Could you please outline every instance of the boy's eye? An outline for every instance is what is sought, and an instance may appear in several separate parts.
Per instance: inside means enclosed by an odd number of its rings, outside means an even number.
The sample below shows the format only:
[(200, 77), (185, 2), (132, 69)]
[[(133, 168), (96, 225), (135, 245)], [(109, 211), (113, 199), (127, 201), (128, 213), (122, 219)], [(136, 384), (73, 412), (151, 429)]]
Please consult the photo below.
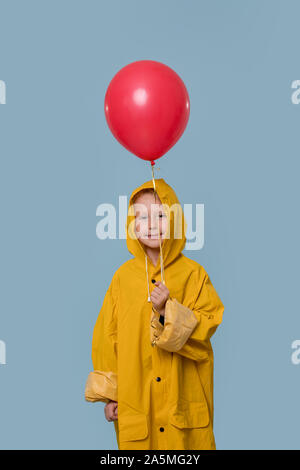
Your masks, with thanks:
[[(146, 219), (149, 217), (147, 216), (139, 216), (138, 219)], [(160, 218), (165, 217), (166, 217), (165, 214), (159, 213), (161, 214), (158, 214)]]

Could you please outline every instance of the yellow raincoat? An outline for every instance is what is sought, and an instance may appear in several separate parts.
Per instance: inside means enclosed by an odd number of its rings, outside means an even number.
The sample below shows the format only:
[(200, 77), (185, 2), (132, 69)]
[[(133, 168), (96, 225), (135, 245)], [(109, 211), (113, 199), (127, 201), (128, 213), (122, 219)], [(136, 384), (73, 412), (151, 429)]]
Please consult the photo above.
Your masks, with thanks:
[[(88, 376), (85, 389), (85, 399), (90, 402), (114, 400), (118, 402), (118, 419), (113, 421), (119, 450), (199, 450), (216, 448), (213, 430), (213, 352), (210, 339), (222, 320), (224, 307), (205, 269), (195, 261), (181, 254), (185, 244), (186, 223), (182, 208), (172, 188), (162, 178), (155, 180), (157, 193), (162, 203), (171, 208), (174, 204), (183, 229), (181, 238), (174, 237), (175, 210), (168, 213), (170, 224), (169, 238), (162, 239), (163, 263), (160, 257), (155, 267), (140, 241), (129, 237), (134, 219), (131, 202), (134, 195), (143, 188), (153, 188), (153, 180), (148, 181), (134, 190), (130, 198), (126, 225), (127, 245), (129, 251), (134, 257), (119, 267), (115, 273), (106, 294), (94, 328), (92, 343), (92, 358), (94, 369)], [(171, 295), (166, 303), (164, 325), (159, 319), (158, 313), (153, 310), (149, 294), (155, 287), (151, 280), (161, 280), (163, 265), (165, 282)]]

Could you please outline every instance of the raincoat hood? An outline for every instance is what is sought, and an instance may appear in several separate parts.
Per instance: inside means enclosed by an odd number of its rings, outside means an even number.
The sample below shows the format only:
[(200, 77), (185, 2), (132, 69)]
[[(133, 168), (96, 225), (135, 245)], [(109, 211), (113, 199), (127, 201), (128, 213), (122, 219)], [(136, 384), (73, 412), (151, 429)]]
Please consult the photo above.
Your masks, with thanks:
[[(165, 236), (161, 241), (162, 250), (158, 259), (157, 265), (154, 268), (154, 274), (161, 272), (163, 281), (163, 276), (164, 268), (171, 264), (181, 253), (185, 246), (186, 240), (186, 230), (187, 226), (182, 207), (172, 187), (166, 183), (164, 179), (160, 178), (155, 180), (155, 186), (156, 192), (163, 206), (164, 211), (167, 217), (167, 231)], [(147, 276), (148, 300), (150, 302), (150, 293), (148, 275), (148, 262), (153, 263), (146, 252), (145, 247), (137, 238), (134, 230), (135, 224), (135, 219), (133, 203), (133, 199), (142, 189), (153, 189), (153, 180), (149, 180), (138, 187), (131, 194), (128, 206), (128, 211), (126, 225), (126, 230), (127, 246), (129, 251), (136, 259), (137, 263), (141, 266), (143, 265)]]

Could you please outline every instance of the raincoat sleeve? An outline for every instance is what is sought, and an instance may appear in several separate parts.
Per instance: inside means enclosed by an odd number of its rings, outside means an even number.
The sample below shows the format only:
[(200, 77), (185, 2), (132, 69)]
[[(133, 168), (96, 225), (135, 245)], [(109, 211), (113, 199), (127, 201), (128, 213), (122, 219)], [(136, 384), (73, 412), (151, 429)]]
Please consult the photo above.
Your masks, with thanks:
[(209, 347), (209, 340), (216, 330), (218, 326), (222, 321), (224, 306), (215, 289), (206, 271), (203, 269), (197, 274), (195, 287), (196, 297), (192, 304), (188, 307), (178, 302), (175, 298), (171, 297), (167, 300), (165, 308), (165, 320), (163, 326), (159, 321), (159, 317), (154, 310), (152, 310), (150, 334), (151, 338), (151, 344), (194, 360), (199, 361), (207, 357), (207, 351)]
[(118, 347), (117, 332), (117, 289), (116, 280), (114, 277), (104, 297), (102, 306), (94, 327), (92, 342), (92, 360), (94, 369), (88, 376), (85, 388), (85, 397), (86, 401), (93, 402), (99, 401), (107, 403), (111, 400), (117, 401), (117, 392), (118, 388), (117, 381), (117, 351)]

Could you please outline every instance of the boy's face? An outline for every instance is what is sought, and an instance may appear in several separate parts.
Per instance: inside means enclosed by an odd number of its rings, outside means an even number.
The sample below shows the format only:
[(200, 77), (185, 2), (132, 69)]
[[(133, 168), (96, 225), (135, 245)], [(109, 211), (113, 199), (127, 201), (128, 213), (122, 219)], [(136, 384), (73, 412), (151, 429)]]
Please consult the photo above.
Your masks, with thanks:
[(158, 196), (150, 193), (145, 193), (138, 196), (134, 204), (135, 216), (135, 233), (140, 242), (149, 247), (154, 248), (159, 248), (159, 240), (158, 229), (160, 232), (160, 238), (163, 239), (167, 230), (167, 217), (163, 209), (163, 206)]

